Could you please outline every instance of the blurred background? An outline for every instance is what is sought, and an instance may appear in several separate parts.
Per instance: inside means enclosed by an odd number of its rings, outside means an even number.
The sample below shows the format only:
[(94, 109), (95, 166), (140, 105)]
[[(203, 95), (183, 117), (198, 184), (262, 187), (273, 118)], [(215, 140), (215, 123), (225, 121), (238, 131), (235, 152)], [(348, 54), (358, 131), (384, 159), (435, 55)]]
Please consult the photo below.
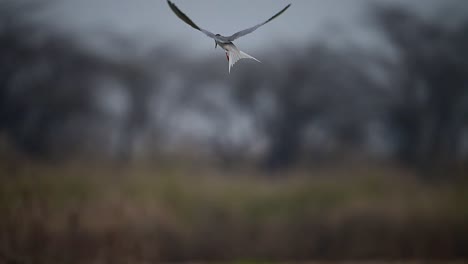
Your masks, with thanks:
[[(292, 8), (270, 23), (235, 42), (239, 48), (263, 62), (240, 61), (229, 74), (224, 52), (214, 48), (213, 41), (176, 18), (164, 0), (19, 0), (5, 0), (0, 3), (0, 181), (0, 212), (0, 259), (10, 263), (83, 263), (92, 261), (132, 263), (157, 261), (234, 260), (454, 259), (467, 258), (468, 238), (468, 184), (468, 6), (465, 0), (384, 0), (322, 1), (292, 0)], [(201, 27), (226, 36), (256, 24), (282, 9), (289, 1), (251, 1), (179, 0), (174, 3)]]

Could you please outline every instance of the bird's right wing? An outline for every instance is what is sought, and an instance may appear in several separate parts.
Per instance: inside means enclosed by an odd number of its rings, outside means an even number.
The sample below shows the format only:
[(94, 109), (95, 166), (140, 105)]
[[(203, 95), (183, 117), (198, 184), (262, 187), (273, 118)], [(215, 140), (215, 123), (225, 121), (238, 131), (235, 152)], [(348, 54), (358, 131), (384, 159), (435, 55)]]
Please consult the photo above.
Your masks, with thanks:
[(280, 15), (288, 9), (291, 5), (292, 4), (288, 4), (287, 6), (283, 8), (283, 9), (267, 20), (266, 21), (252, 27), (238, 32), (226, 38), (230, 41), (232, 41), (238, 38), (253, 32), (254, 31), (260, 27), (271, 21)]
[(200, 31), (209, 37), (215, 39), (217, 39), (217, 36), (214, 34), (197, 26), (192, 20), (179, 9), (178, 8), (175, 4), (168, 0), (167, 0), (168, 4), (171, 9), (175, 14), (178, 17), (186, 23), (195, 29)]

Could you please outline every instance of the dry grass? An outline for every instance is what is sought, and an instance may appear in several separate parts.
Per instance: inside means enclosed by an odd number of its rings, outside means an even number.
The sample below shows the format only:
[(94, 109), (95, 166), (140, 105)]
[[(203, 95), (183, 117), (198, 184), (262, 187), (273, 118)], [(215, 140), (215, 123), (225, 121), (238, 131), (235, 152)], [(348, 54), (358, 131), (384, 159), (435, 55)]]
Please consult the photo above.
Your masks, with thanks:
[(23, 162), (0, 166), (0, 258), (26, 263), (147, 263), (163, 261), (231, 261), (254, 260), (297, 261), (315, 259), (333, 260), (350, 259), (439, 259), (444, 260), (466, 258), (468, 254), (468, 184), (424, 184), (407, 172), (390, 168), (374, 168), (355, 166), (351, 168), (288, 171), (274, 176), (251, 170), (222, 171), (202, 166), (171, 164), (152, 166), (139, 165), (123, 167), (75, 164), (55, 166)]

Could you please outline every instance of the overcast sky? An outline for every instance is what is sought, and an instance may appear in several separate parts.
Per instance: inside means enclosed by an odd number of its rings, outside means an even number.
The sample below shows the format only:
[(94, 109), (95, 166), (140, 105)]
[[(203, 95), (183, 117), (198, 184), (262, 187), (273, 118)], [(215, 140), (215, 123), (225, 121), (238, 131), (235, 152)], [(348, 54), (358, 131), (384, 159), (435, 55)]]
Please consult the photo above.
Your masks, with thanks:
[[(444, 0), (274, 0), (239, 0), (231, 1), (209, 0), (172, 0), (176, 5), (201, 27), (216, 33), (228, 35), (263, 21), (290, 3), (293, 3), (290, 9), (272, 22), (259, 29), (254, 33), (236, 41), (236, 45), (247, 51), (262, 49), (274, 43), (281, 45), (292, 43), (300, 44), (311, 38), (316, 38), (325, 32), (333, 36), (335, 30), (372, 43), (372, 35), (364, 24), (365, 12), (370, 3), (381, 2), (399, 3), (422, 12), (436, 12)], [(46, 11), (46, 19), (56, 26), (68, 32), (77, 32), (87, 36), (97, 35), (103, 31), (110, 31), (120, 33), (134, 38), (136, 42), (142, 45), (153, 45), (178, 43), (180, 47), (203, 53), (214, 49), (214, 43), (201, 33), (191, 28), (176, 17), (169, 8), (165, 0), (62, 0), (57, 2)], [(182, 45), (190, 42), (190, 48)]]

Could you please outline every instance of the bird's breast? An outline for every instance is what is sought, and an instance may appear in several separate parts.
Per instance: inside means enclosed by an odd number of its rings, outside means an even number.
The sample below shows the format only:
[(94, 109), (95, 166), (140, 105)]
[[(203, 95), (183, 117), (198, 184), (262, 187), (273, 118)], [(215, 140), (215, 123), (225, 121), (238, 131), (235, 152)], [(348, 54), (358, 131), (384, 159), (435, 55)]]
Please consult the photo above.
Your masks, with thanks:
[(217, 44), (223, 49), (227, 51), (229, 51), (231, 46), (232, 45), (234, 45), (230, 42), (231, 43), (225, 43), (217, 41)]

